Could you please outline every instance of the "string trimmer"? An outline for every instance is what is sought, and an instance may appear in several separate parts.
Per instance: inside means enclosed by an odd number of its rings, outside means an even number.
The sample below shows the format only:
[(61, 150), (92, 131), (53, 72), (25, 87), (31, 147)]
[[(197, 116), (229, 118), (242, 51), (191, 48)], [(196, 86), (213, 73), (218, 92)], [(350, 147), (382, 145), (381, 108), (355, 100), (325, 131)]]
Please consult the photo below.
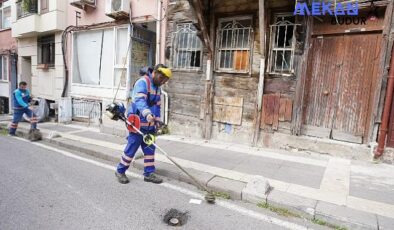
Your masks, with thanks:
[(121, 120), (125, 122), (126, 126), (134, 130), (143, 137), (143, 141), (148, 145), (152, 145), (162, 152), (164, 156), (165, 156), (176, 166), (191, 179), (194, 184), (202, 190), (206, 192), (204, 199), (209, 203), (215, 203), (215, 196), (206, 186), (202, 184), (194, 177), (181, 166), (163, 149), (155, 143), (155, 136), (151, 134), (144, 134), (139, 128), (135, 127), (133, 119), (126, 119), (125, 114), (125, 108), (123, 104), (119, 103), (113, 103), (108, 105), (106, 109), (107, 113), (106, 114), (113, 120)]

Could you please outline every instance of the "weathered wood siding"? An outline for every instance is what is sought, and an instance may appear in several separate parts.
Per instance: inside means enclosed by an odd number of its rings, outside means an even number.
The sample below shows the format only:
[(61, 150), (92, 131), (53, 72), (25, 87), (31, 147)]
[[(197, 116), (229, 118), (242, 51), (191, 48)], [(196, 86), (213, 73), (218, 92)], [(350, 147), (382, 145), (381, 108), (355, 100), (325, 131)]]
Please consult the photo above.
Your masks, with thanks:
[[(259, 60), (258, 7), (258, 0), (242, 0), (238, 1), (232, 0), (226, 1), (215, 1), (213, 5), (216, 18), (214, 22), (206, 21), (209, 27), (212, 23), (216, 23), (217, 19), (223, 17), (253, 15), (253, 34), (251, 68), (250, 74), (218, 73), (214, 72), (213, 76), (214, 82), (214, 95), (215, 95), (213, 108), (214, 120), (212, 134), (213, 138), (218, 138), (222, 140), (244, 142), (249, 140), (253, 122), (259, 69)], [(199, 71), (174, 71), (174, 78), (170, 81), (165, 89), (169, 94), (170, 98), (170, 113), (169, 120), (172, 133), (190, 136), (201, 136), (202, 124), (202, 113), (204, 113), (202, 105), (205, 84), (207, 52), (205, 48), (202, 62), (204, 67)], [(172, 34), (176, 29), (176, 24), (184, 22), (197, 22), (196, 18), (191, 9), (188, 1), (180, 1), (176, 4), (170, 5), (168, 17), (168, 30), (166, 42), (167, 52), (167, 64), (171, 63)], [(230, 122), (231, 129), (224, 131), (223, 127)], [(229, 116), (228, 112), (235, 113)], [(221, 98), (226, 98), (229, 100), (221, 100)], [(209, 18), (208, 14), (205, 18)]]
[[(229, 103), (228, 106), (234, 108), (232, 117), (241, 119), (237, 122), (230, 123), (226, 122), (226, 116), (220, 119), (214, 119), (212, 134), (214, 138), (227, 141), (247, 144), (251, 142), (251, 134), (253, 131), (253, 121), (255, 118), (255, 107), (257, 102), (256, 97), (257, 93), (260, 59), (259, 49), (260, 45), (259, 30), (259, 20), (258, 16), (259, 6), (258, 0), (227, 0), (225, 1), (215, 1), (214, 8), (216, 19), (228, 17), (245, 16), (249, 15), (252, 16), (253, 33), (250, 69), (250, 73), (246, 74), (234, 73), (224, 73), (214, 72), (213, 78), (215, 81), (214, 87), (215, 97), (225, 97), (230, 99), (243, 101), (242, 109), (237, 109), (236, 104)], [(221, 105), (214, 103), (214, 113), (221, 113)]]
[[(292, 110), (296, 91), (296, 86), (299, 74), (299, 70), (297, 69), (297, 65), (302, 57), (303, 53), (303, 46), (297, 45), (297, 47), (294, 58), (294, 62), (295, 74), (291, 76), (285, 76), (273, 74), (265, 74), (264, 86), (263, 105), (260, 126), (263, 132), (282, 132), (290, 134), (291, 123), (293, 122), (293, 114)], [(266, 37), (266, 49), (267, 51), (266, 56), (269, 60), (270, 42), (270, 25), (273, 24), (275, 14), (282, 13), (288, 13), (292, 14), (294, 10), (294, 2), (290, 1), (277, 1), (271, 0), (268, 4), (268, 15), (266, 29), (267, 36)], [(305, 18), (296, 18), (296, 24), (304, 25), (297, 30), (300, 31), (305, 30)], [(304, 42), (304, 38), (297, 36), (297, 41)], [(268, 73), (269, 66), (267, 66), (266, 70)], [(282, 119), (284, 115), (287, 119)]]
[[(202, 128), (201, 124), (200, 115), (201, 101), (203, 100), (204, 86), (204, 75), (205, 65), (200, 70), (186, 71), (173, 70), (173, 77), (163, 89), (168, 92), (169, 100), (169, 125), (171, 133), (192, 137), (201, 137)], [(196, 23), (196, 20), (188, 1), (177, 1), (176, 4), (169, 5), (168, 12), (168, 18), (166, 44), (166, 64), (170, 67), (172, 61), (173, 33), (176, 32), (176, 24), (189, 22)], [(204, 65), (206, 61), (205, 53), (202, 62)]]

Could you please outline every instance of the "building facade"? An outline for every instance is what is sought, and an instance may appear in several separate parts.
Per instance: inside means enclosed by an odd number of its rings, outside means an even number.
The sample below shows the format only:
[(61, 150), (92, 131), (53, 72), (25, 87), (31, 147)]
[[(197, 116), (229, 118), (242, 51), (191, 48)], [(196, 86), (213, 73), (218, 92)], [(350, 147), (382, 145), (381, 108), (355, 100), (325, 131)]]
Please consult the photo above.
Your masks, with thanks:
[[(283, 147), (296, 137), (311, 137), (315, 140), (331, 141), (335, 143), (349, 143), (366, 147), (377, 139), (377, 133), (381, 119), (392, 43), (390, 43), (392, 24), (392, 1), (375, 1), (373, 5), (368, 1), (357, 1), (357, 16), (349, 16), (321, 15), (317, 16), (299, 15), (295, 13), (296, 1), (232, 1), (203, 1), (174, 1), (170, 4), (168, 20), (168, 35), (166, 40), (167, 62), (174, 70), (175, 76), (166, 89), (170, 96), (170, 128), (173, 132), (184, 135), (269, 147)], [(303, 148), (305, 138), (291, 142), (298, 148)], [(335, 1), (346, 7), (354, 6), (345, 1)], [(333, 3), (331, 10), (336, 11)]]
[(12, 94), (13, 90), (15, 90), (17, 82), (16, 76), (17, 52), (17, 45), (16, 40), (12, 38), (11, 31), (11, 1), (0, 1), (0, 114), (6, 113), (12, 113)]
[(102, 131), (112, 133), (125, 133), (124, 125), (112, 121), (104, 115), (106, 106), (116, 100), (125, 104), (129, 102), (130, 89), (139, 76), (139, 71), (142, 67), (156, 65), (164, 56), (164, 41), (158, 34), (164, 34), (166, 25), (164, 16), (167, 5), (166, 1), (151, 0), (147, 1), (137, 0), (109, 0), (107, 1), (94, 1), (90, 4), (86, 4), (86, 1), (70, 1), (68, 8), (68, 24), (71, 25), (66, 33), (67, 44), (67, 53), (66, 57), (68, 69), (68, 76), (70, 84), (68, 86), (68, 95), (72, 101), (72, 120), (94, 121), (99, 123)]
[(12, 36), (17, 39), (19, 55), (18, 58), (18, 80), (27, 82), (32, 94), (37, 97), (46, 99), (48, 103), (54, 102), (61, 97), (63, 91), (64, 81), (64, 68), (62, 50), (62, 35), (62, 31), (66, 28), (67, 10), (66, 12), (67, 2), (60, 0), (12, 0), (12, 14)]

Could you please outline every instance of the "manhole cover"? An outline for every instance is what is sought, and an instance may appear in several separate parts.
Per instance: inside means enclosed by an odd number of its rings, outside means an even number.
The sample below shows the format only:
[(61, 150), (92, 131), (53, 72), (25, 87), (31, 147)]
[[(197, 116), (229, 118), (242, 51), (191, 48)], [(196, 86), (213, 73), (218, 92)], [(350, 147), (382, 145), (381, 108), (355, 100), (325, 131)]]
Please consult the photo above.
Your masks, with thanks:
[(188, 212), (182, 212), (176, 209), (170, 209), (169, 212), (168, 210), (164, 216), (163, 221), (167, 224), (171, 226), (181, 226), (185, 224), (188, 218)]

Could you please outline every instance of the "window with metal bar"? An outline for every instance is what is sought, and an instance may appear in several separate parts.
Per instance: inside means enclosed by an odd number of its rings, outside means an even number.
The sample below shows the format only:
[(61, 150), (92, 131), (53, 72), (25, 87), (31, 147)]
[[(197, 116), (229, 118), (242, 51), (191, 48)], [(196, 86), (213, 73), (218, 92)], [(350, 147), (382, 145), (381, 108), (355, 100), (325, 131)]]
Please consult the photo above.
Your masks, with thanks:
[(49, 68), (50, 67), (54, 67), (55, 61), (55, 36), (53, 35), (49, 35), (51, 36), (47, 36), (39, 38), (38, 39), (38, 64), (47, 64)]
[(181, 24), (178, 24), (176, 32), (173, 33), (173, 39), (174, 45), (172, 65), (173, 69), (186, 70), (198, 70), (201, 68), (202, 50), (202, 45), (201, 41), (197, 36), (197, 32), (194, 26), (190, 23), (185, 23)]
[(274, 22), (270, 27), (270, 41), (269, 64), (269, 73), (274, 74), (286, 75), (290, 75), (294, 73), (294, 56), (296, 44), (295, 34), (297, 25), (299, 24), (295, 24), (295, 17), (291, 15), (281, 14), (283, 15), (276, 15)]
[(219, 24), (217, 33), (216, 48), (216, 70), (220, 71), (248, 73), (250, 70), (250, 64), (251, 52), (253, 41), (253, 37), (252, 16), (242, 16), (244, 17), (226, 18), (219, 19)]

